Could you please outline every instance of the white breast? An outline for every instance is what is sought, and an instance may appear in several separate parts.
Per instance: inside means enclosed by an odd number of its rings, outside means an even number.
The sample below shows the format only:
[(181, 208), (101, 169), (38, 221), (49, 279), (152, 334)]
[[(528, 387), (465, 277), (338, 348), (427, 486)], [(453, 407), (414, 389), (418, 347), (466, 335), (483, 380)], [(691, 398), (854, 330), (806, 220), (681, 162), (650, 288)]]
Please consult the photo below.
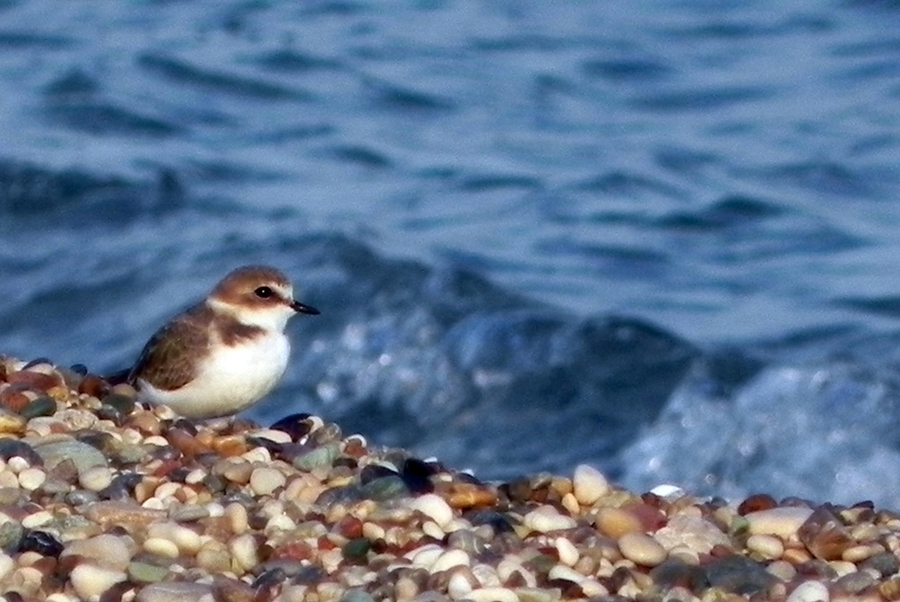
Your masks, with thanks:
[(249, 407), (265, 395), (279, 382), (286, 368), (290, 351), (290, 342), (282, 332), (270, 332), (234, 346), (216, 345), (212, 347), (210, 355), (203, 361), (197, 376), (194, 380), (179, 389), (172, 391), (159, 390), (143, 381), (139, 382), (142, 397), (152, 402), (169, 405), (179, 414), (188, 418), (208, 418), (233, 414)]

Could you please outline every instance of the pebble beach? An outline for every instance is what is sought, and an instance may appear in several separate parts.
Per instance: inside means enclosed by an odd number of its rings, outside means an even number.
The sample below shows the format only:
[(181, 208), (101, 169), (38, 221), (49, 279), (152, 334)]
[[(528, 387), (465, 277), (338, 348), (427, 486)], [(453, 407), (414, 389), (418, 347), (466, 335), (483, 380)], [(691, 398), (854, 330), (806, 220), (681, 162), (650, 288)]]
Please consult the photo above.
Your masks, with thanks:
[(398, 601), (549, 602), (556, 600), (767, 600), (795, 602), (900, 599), (900, 514), (865, 501), (847, 507), (795, 498), (777, 500), (763, 493), (740, 500), (699, 498), (670, 485), (633, 493), (618, 487), (589, 465), (581, 465), (568, 475), (536, 474), (508, 482), (489, 482), (402, 450), (384, 448), (313, 415), (292, 415), (265, 427), (237, 417), (196, 423), (181, 419), (168, 408), (142, 406), (129, 385), (112, 386), (81, 367), (60, 367), (42, 359), (28, 362), (0, 355), (0, 589), (6, 601), (91, 602), (345, 602)]

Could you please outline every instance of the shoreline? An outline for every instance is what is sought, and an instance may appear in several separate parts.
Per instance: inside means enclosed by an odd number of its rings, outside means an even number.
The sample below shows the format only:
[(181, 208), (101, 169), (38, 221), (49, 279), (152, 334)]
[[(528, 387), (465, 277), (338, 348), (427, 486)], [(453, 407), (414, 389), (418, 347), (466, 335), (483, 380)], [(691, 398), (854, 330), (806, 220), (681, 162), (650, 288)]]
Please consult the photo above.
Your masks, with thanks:
[(370, 602), (380, 600), (546, 602), (563, 599), (638, 600), (900, 600), (900, 515), (863, 502), (850, 507), (757, 495), (735, 502), (694, 497), (672, 487), (639, 494), (616, 487), (591, 466), (581, 465), (570, 475), (538, 474), (511, 482), (489, 483), (397, 449), (384, 449), (315, 416), (293, 415), (267, 428), (239, 418), (191, 423), (164, 407), (147, 408), (135, 402), (135, 390), (41, 360), (26, 362), (0, 355), (0, 588), (6, 601), (203, 602)]

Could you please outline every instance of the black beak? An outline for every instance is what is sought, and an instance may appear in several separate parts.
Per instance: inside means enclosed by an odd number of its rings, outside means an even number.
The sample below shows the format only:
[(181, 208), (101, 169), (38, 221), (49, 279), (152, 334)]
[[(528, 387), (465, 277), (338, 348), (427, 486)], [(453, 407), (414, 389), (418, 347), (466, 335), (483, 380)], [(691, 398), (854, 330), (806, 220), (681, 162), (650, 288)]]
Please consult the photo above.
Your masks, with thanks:
[(306, 305), (298, 301), (292, 301), (290, 306), (295, 312), (313, 315), (317, 315), (321, 313), (312, 306)]

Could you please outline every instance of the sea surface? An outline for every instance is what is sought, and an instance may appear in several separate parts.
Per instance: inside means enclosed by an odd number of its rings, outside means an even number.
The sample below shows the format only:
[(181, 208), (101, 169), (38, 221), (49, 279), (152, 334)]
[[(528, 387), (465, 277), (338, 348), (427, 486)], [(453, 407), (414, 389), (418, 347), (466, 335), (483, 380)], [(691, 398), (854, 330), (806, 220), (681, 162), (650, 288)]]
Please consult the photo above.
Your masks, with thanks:
[(265, 423), (294, 412), (316, 412), (379, 445), (403, 446), (492, 480), (594, 464), (624, 486), (643, 491), (663, 482), (732, 500), (756, 491), (846, 504), (867, 499), (900, 510), (900, 4), (894, 0), (603, 0), (310, 0), (299, 1), (0, 0), (0, 352), (110, 372), (130, 364), (154, 329), (199, 298), (228, 270), (246, 263), (273, 263), (295, 278), (299, 299), (323, 311), (290, 323), (295, 352), (283, 384), (248, 415)]

